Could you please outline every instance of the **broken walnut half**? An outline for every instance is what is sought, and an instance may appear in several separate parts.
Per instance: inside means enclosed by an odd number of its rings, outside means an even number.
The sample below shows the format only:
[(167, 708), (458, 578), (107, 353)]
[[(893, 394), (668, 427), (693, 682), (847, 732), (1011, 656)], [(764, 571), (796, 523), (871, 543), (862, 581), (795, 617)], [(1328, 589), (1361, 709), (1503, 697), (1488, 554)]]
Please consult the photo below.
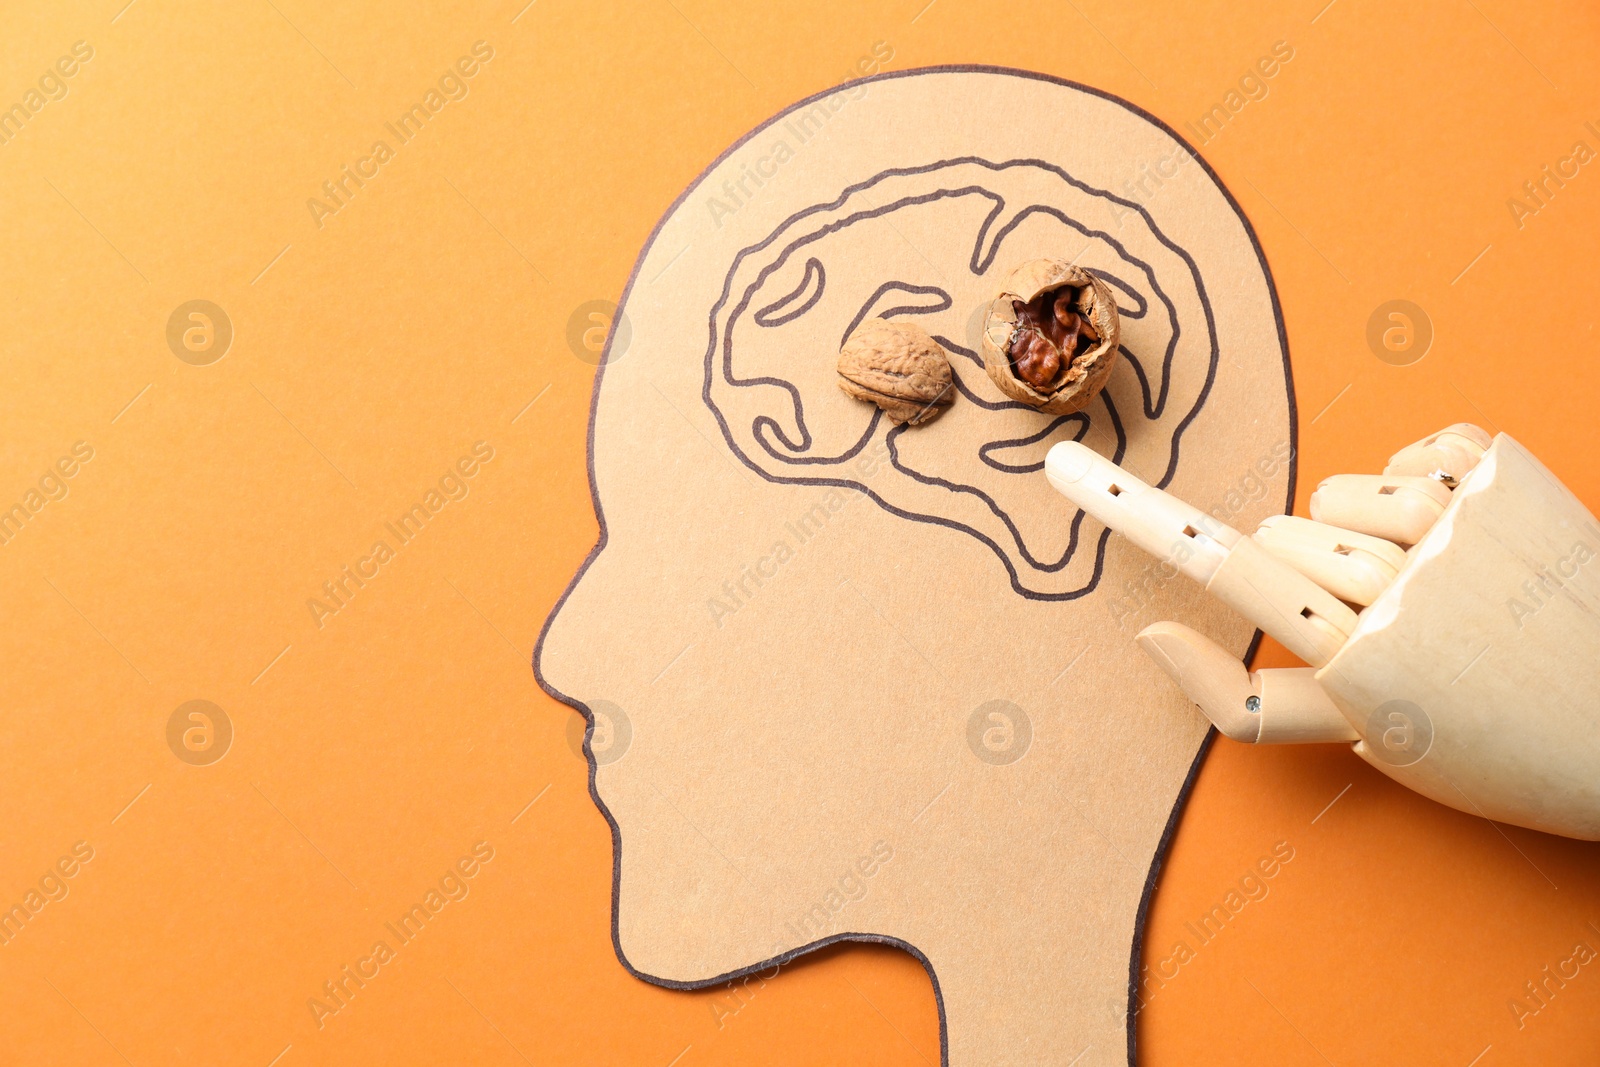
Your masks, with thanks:
[(987, 374), (1006, 395), (1050, 414), (1067, 414), (1084, 408), (1106, 384), (1116, 359), (1120, 333), (1117, 307), (1108, 286), (1086, 269), (1061, 260), (1039, 259), (1022, 264), (1008, 275), (988, 311), (983, 338), (983, 357)]

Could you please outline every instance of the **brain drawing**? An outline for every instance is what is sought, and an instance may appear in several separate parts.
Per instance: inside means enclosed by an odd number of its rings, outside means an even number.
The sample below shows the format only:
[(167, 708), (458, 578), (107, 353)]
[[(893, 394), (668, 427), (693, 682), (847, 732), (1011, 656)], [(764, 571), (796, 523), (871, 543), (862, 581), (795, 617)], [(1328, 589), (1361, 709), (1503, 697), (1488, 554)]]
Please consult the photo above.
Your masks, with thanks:
[[(882, 172), (788, 218), (769, 236), (737, 253), (710, 316), (703, 395), (736, 457), (764, 477), (775, 482), (853, 487), (905, 520), (941, 525), (991, 549), (1018, 596), (1068, 601), (1094, 590), (1103, 570), (1108, 531), (1040, 487), (1044, 455), (1057, 440), (1082, 440), (1159, 487), (1177, 472), (1182, 433), (1200, 410), (1216, 373), (1219, 355), (1211, 304), (1193, 258), (1163, 233), (1142, 205), (1086, 184), (1046, 161), (963, 158)], [(1051, 417), (1004, 396), (984, 373), (978, 344), (984, 312), (1000, 281), (1017, 263), (1044, 255), (1069, 259), (1096, 272), (1113, 289), (1123, 324), (1119, 363), (1106, 390), (1083, 412)], [(841, 343), (863, 319), (874, 316), (915, 321), (946, 347), (960, 396), (949, 410), (923, 427), (897, 426), (871, 405), (852, 400), (837, 387), (835, 365)]]

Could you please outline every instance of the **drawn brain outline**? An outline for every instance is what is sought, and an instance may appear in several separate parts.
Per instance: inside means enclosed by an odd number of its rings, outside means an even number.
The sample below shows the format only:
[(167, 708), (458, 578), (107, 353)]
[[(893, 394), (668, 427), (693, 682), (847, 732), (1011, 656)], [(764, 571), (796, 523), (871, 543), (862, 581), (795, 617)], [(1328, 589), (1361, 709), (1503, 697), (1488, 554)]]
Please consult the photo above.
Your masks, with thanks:
[[(1145, 206), (1083, 182), (1046, 160), (963, 157), (915, 167), (887, 169), (787, 218), (770, 235), (736, 254), (709, 317), (702, 396), (736, 458), (770, 482), (852, 488), (898, 518), (946, 527), (982, 542), (1004, 566), (1014, 593), (1029, 599), (1071, 601), (1094, 590), (1102, 576), (1109, 531), (1100, 526), (1092, 556), (1080, 549), (1086, 516), (1079, 510), (1063, 525), (1063, 504), (1035, 477), (1051, 444), (1085, 438), (1162, 487), (1177, 474), (1182, 434), (1204, 405), (1220, 361), (1216, 325), (1204, 282), (1192, 256), (1163, 233)], [(1105, 391), (1083, 412), (1051, 417), (1004, 396), (986, 376), (978, 348), (983, 312), (1002, 278), (1016, 263), (1045, 254), (1074, 259), (1103, 277), (1116, 294), (1123, 325), (1119, 365)], [(949, 354), (959, 396), (952, 408), (922, 428), (896, 426), (874, 407), (846, 397), (835, 385), (837, 349), (863, 319), (873, 316), (918, 320)]]

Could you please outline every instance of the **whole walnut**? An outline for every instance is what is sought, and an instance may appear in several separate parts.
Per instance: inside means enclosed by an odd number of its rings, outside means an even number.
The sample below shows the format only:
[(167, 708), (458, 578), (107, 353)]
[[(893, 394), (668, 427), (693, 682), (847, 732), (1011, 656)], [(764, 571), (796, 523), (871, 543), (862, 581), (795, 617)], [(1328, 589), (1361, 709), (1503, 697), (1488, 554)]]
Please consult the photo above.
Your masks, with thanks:
[(930, 420), (954, 402), (955, 394), (952, 371), (946, 351), (921, 328), (909, 322), (891, 322), (877, 317), (864, 320), (851, 334), (841, 349), (838, 362), (839, 386), (851, 397), (874, 403), (895, 422), (917, 425)]
[(1067, 414), (1084, 408), (1103, 389), (1115, 364), (1120, 338), (1118, 311), (1110, 289), (1089, 270), (1058, 259), (1038, 259), (1020, 265), (1007, 276), (988, 310), (983, 337), (983, 357), (987, 374), (1006, 395), (1050, 414)]

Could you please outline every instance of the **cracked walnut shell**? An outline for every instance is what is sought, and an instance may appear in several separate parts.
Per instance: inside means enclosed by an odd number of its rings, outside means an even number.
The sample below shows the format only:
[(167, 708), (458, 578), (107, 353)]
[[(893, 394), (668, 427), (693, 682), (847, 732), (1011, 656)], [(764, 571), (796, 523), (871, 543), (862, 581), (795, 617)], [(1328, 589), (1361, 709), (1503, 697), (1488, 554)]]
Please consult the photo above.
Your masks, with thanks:
[(954, 401), (955, 392), (949, 358), (941, 346), (921, 328), (908, 322), (892, 322), (877, 317), (862, 321), (841, 348), (837, 367), (841, 389), (852, 397), (874, 403), (894, 422), (918, 425), (931, 419)]
[(1088, 270), (1058, 259), (1037, 259), (1020, 265), (1006, 277), (987, 314), (982, 344), (985, 369), (998, 388), (1008, 396), (1049, 414), (1062, 415), (1081, 410), (1104, 388), (1117, 358), (1120, 330), (1117, 306), (1109, 288)]

